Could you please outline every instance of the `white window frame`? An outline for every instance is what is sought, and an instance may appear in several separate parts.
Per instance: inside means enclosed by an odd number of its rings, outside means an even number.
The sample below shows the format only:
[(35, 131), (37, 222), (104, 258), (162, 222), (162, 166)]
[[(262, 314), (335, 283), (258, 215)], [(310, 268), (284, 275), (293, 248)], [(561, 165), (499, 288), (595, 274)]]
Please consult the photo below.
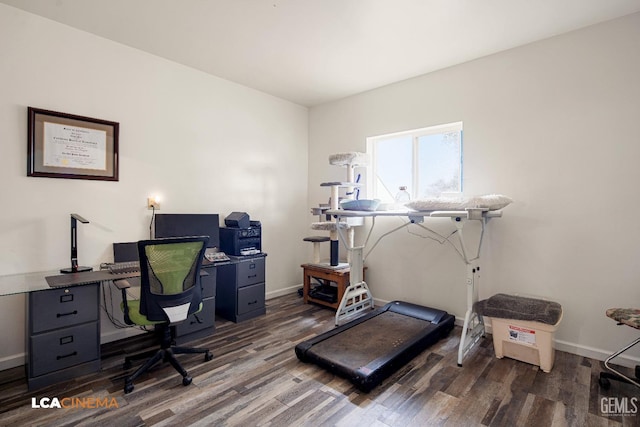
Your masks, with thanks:
[[(419, 138), (425, 136), (450, 132), (460, 132), (460, 175), (459, 192), (462, 193), (463, 189), (463, 122), (454, 122), (446, 124), (432, 126), (411, 130), (381, 135), (367, 138), (366, 145), (366, 151), (369, 153), (371, 161), (367, 176), (367, 186), (369, 197), (374, 198), (379, 197), (377, 173), (377, 161), (376, 144), (378, 141), (407, 136), (412, 136), (412, 164), (410, 165), (412, 169), (412, 180), (410, 190), (411, 199), (416, 199), (419, 192), (419, 178), (420, 174), (419, 155)], [(384, 198), (383, 200), (389, 201)]]

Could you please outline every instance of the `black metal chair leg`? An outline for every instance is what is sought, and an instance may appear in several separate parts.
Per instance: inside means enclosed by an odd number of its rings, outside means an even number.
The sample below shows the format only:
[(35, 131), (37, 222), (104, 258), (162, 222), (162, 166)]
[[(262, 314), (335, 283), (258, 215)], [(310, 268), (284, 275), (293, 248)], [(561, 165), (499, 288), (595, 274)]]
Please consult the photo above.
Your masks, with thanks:
[(147, 371), (153, 366), (164, 359), (166, 350), (161, 349), (156, 352), (154, 356), (150, 359), (143, 365), (136, 370), (132, 375), (128, 376), (125, 380), (125, 385), (124, 390), (125, 394), (130, 392), (134, 389), (133, 382), (134, 380)]
[(200, 348), (178, 347), (172, 347), (171, 349), (174, 354), (196, 354), (203, 353), (201, 354), (208, 353), (210, 349), (204, 348)]
[(609, 380), (613, 380), (632, 384), (640, 388), (640, 379), (638, 379), (638, 374), (640, 371), (637, 365), (634, 373), (636, 377), (635, 380), (628, 377), (611, 366), (609, 362), (621, 354), (634, 346), (640, 342), (640, 337), (628, 345), (619, 350), (607, 358), (604, 362), (605, 368), (611, 372), (600, 372), (599, 382), (600, 386), (607, 390), (610, 386)]

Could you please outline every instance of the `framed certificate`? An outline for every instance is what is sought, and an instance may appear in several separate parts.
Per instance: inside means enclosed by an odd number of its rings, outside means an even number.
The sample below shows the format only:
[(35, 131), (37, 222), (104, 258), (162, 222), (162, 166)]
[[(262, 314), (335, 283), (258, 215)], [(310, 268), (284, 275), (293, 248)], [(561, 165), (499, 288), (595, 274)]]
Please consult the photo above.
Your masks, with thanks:
[(28, 107), (28, 153), (27, 176), (42, 177), (118, 181), (118, 141), (119, 123), (80, 116)]

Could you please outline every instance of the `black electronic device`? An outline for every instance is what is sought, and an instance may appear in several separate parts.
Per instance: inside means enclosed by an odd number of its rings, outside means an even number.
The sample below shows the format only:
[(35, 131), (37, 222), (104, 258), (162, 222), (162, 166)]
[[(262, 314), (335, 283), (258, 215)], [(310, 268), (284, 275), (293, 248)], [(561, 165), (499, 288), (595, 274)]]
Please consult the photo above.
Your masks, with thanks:
[(231, 212), (225, 219), (225, 225), (228, 227), (242, 228), (246, 228), (250, 227), (250, 219), (249, 215), (245, 212)]
[(138, 247), (137, 242), (122, 242), (118, 243), (113, 243), (114, 264), (107, 264), (107, 269), (113, 274), (125, 274), (138, 272), (140, 271)]
[(309, 292), (309, 296), (313, 298), (317, 299), (331, 303), (337, 303), (337, 288), (329, 285), (321, 285), (317, 286)]
[(121, 242), (119, 243), (113, 243), (113, 249), (114, 261), (115, 263), (132, 262), (139, 261), (139, 258), (137, 242)]
[[(261, 252), (261, 225), (245, 227), (244, 228), (226, 227), (220, 228), (220, 240), (221, 248), (226, 254), (237, 256), (255, 254)], [(259, 224), (258, 222), (253, 222)]]
[(155, 238), (183, 237), (190, 236), (209, 236), (208, 248), (220, 247), (219, 218), (219, 214), (155, 214)]

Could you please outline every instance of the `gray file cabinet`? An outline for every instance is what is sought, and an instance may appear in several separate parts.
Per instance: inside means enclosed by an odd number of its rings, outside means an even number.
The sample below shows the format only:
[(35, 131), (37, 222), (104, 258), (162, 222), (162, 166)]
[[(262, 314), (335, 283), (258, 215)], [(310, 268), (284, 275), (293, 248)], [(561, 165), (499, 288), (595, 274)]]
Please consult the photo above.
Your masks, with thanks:
[(265, 261), (266, 253), (254, 256), (238, 257), (232, 257), (231, 263), (217, 266), (217, 283), (216, 313), (222, 317), (235, 322), (240, 322), (266, 314), (265, 299)]
[(29, 390), (43, 387), (59, 381), (71, 379), (84, 374), (100, 370), (100, 332), (99, 313), (100, 299), (99, 290), (100, 282), (90, 284), (32, 292), (28, 293), (27, 308), (27, 376)]
[(212, 265), (207, 266), (203, 265), (202, 270), (209, 274), (200, 277), (202, 289), (203, 307), (201, 311), (190, 316), (183, 322), (175, 326), (175, 338), (176, 344), (180, 345), (186, 342), (208, 336), (214, 333), (215, 329), (216, 290), (216, 267)]

